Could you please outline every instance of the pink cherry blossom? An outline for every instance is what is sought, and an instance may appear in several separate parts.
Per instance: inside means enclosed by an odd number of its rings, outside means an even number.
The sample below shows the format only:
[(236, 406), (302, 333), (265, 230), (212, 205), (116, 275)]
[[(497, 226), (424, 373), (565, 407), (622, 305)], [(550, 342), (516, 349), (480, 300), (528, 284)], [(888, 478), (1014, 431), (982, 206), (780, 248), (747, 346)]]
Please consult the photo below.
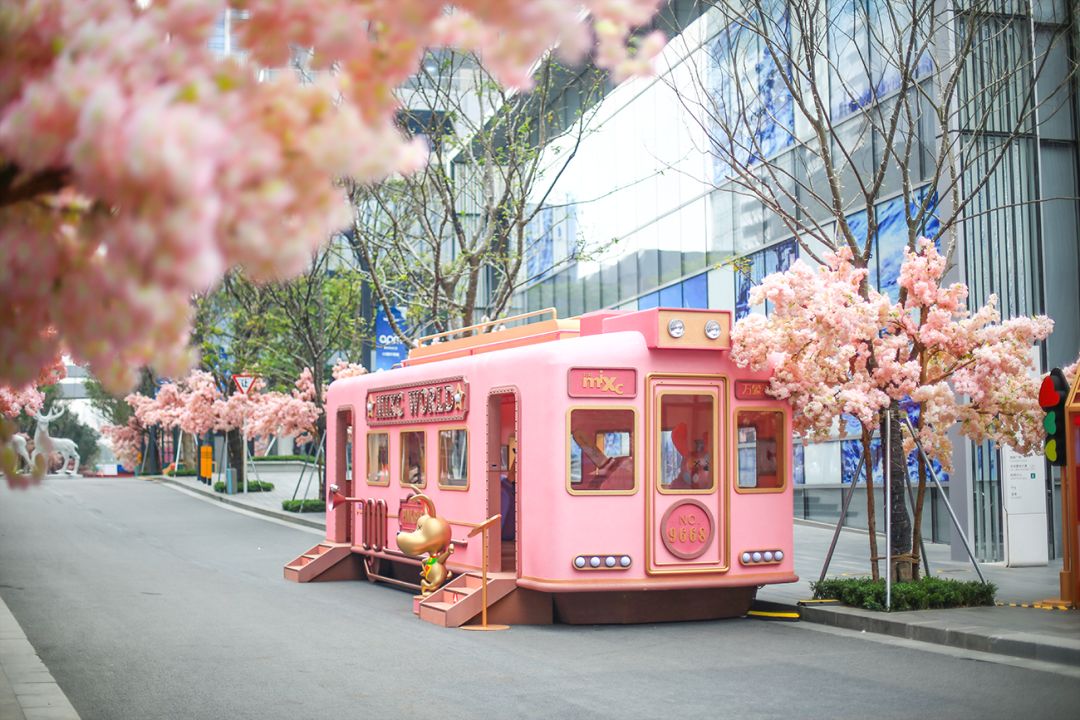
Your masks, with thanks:
[[(399, 104), (394, 91), (414, 74), (426, 49), (447, 46), (476, 51), (499, 80), (525, 89), (535, 60), (552, 47), (569, 61), (581, 60), (595, 43), (595, 59), (618, 77), (647, 72), (664, 39), (658, 32), (628, 44), (630, 30), (648, 23), (660, 0), (461, 0), (452, 4), (425, 0), (267, 0), (242, 4), (248, 17), (237, 25), (237, 41), (249, 60), (215, 57), (207, 45), (216, 20), (233, 3), (222, 0), (13, 0), (0, 14), (0, 167), (13, 177), (0, 191), (0, 384), (20, 388), (32, 382), (39, 369), (62, 351), (87, 364), (107, 389), (121, 393), (135, 384), (135, 368), (149, 365), (166, 377), (182, 377), (191, 366), (189, 297), (216, 284), (228, 267), (243, 266), (250, 277), (275, 280), (303, 270), (313, 249), (350, 220), (340, 177), (366, 182), (417, 169), (424, 163), (423, 142), (404, 138), (393, 121)], [(287, 70), (262, 83), (258, 67), (284, 68), (295, 48), (310, 48), (313, 68), (334, 68), (308, 84)]]
[[(812, 438), (829, 438), (841, 413), (854, 416), (869, 433), (877, 429), (882, 411), (897, 401), (911, 402), (920, 409), (919, 439), (929, 455), (949, 471), (952, 451), (949, 429), (957, 425), (962, 433), (975, 441), (992, 440), (1031, 455), (1042, 448), (1042, 411), (1037, 404), (1037, 381), (1029, 375), (1030, 348), (1050, 334), (1054, 324), (1047, 316), (1001, 320), (994, 296), (972, 313), (967, 310), (968, 289), (963, 284), (940, 285), (947, 263), (932, 241), (920, 237), (914, 251), (907, 249), (898, 281), (906, 296), (903, 306), (870, 288), (864, 299), (858, 288), (867, 271), (854, 268), (848, 251), (826, 257), (826, 266), (815, 270), (798, 261), (786, 272), (768, 276), (751, 293), (752, 304), (770, 300), (774, 309), (768, 318), (755, 314), (737, 322), (732, 334), (732, 357), (742, 366), (773, 369), (770, 394), (792, 401), (795, 430)], [(907, 451), (913, 450), (913, 442), (907, 438)]]

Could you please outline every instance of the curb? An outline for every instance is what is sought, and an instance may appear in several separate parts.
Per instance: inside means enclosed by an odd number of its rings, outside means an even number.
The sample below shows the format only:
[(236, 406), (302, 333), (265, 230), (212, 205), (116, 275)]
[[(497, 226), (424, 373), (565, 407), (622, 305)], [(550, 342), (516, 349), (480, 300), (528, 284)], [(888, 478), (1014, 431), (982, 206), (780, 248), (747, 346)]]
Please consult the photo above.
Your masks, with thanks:
[(0, 717), (16, 720), (79, 720), (79, 715), (27, 638), (18, 622), (2, 598), (0, 598)]
[(804, 621), (850, 630), (872, 632), (889, 636), (970, 650), (1080, 667), (1080, 641), (1018, 631), (987, 632), (986, 627), (968, 624), (954, 626), (943, 620), (907, 621), (896, 617), (905, 613), (886, 614), (842, 606), (837, 607), (803, 606), (798, 608)]
[(149, 480), (172, 485), (201, 495), (219, 502), (289, 523), (319, 530), (325, 532), (326, 526), (316, 521), (298, 517), (294, 514), (283, 511), (277, 511), (241, 502), (227, 495), (202, 489), (166, 476), (142, 476)]

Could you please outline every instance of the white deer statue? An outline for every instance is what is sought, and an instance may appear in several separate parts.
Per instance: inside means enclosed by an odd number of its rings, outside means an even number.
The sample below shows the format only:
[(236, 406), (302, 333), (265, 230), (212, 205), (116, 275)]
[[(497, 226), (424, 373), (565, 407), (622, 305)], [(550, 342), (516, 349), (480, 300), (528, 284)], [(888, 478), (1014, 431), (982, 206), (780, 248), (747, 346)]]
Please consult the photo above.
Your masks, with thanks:
[(17, 433), (12, 436), (11, 441), (18, 458), (22, 459), (31, 470), (33, 467), (31, 459), (27, 449), (27, 437), (20, 433)]
[[(48, 435), (48, 424), (62, 415), (66, 409), (58, 407), (54, 412), (43, 415), (35, 413), (33, 416), (37, 423), (34, 439), (34, 449), (31, 461), (31, 466), (35, 465), (38, 455), (43, 455), (47, 468), (50, 452), (55, 451), (62, 456), (63, 462), (59, 472), (73, 475), (77, 473), (80, 460), (75, 442), (66, 438), (53, 438)], [(72, 467), (68, 470), (68, 462), (74, 460)]]

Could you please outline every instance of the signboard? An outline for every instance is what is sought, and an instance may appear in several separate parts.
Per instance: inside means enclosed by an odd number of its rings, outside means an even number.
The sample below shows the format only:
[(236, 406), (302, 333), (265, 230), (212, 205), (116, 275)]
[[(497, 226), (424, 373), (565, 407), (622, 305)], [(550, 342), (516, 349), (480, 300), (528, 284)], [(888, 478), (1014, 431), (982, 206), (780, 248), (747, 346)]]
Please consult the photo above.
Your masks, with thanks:
[(636, 396), (636, 370), (631, 368), (573, 368), (568, 371), (567, 381), (568, 385), (567, 393), (570, 397), (589, 398), (632, 398)]
[(426, 382), (406, 384), (371, 390), (367, 393), (366, 409), (367, 425), (372, 426), (410, 424), (430, 422), (460, 421), (465, 419), (468, 408), (468, 385), (461, 376)]
[[(398, 337), (391, 325), (384, 310), (380, 308), (376, 314), (375, 323), (375, 339), (374, 360), (372, 364), (374, 370), (388, 370), (407, 358), (408, 348)], [(394, 321), (404, 332), (405, 328), (403, 316), (397, 308), (391, 308)]]
[(735, 398), (739, 400), (763, 400), (772, 399), (766, 394), (770, 383), (767, 381), (752, 381), (736, 380), (734, 386)]
[[(1003, 444), (1001, 451), (1001, 489), (1003, 516), (1003, 539), (1005, 563), (1009, 567), (1046, 565), (1048, 561), (1045, 460), (1043, 456), (1022, 456)], [(1040, 375), (1038, 369), (1040, 365), (1039, 346), (1031, 347), (1029, 376), (1037, 380)]]
[(406, 532), (410, 532), (416, 529), (417, 521), (424, 511), (424, 505), (413, 496), (408, 496), (400, 501), (398, 514), (399, 526), (400, 531)]
[(232, 376), (237, 387), (241, 393), (246, 395), (256, 379), (256, 377), (252, 375), (242, 374)]
[(666, 548), (675, 557), (685, 560), (693, 560), (704, 554), (713, 539), (715, 525), (711, 513), (705, 505), (695, 500), (684, 500), (671, 506), (664, 515), (660, 524), (661, 537)]

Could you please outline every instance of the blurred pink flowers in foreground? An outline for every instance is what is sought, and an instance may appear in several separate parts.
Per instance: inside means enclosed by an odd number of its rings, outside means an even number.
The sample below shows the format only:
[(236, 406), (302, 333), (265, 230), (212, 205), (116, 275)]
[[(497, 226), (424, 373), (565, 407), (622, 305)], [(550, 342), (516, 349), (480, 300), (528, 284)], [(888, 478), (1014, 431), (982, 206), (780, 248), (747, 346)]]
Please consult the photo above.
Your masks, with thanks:
[[(62, 351), (90, 367), (106, 388), (118, 393), (133, 386), (136, 368), (149, 364), (165, 376), (180, 377), (191, 367), (189, 297), (215, 285), (226, 269), (241, 264), (251, 278), (283, 278), (304, 269), (312, 250), (348, 222), (348, 204), (335, 179), (348, 176), (362, 183), (417, 169), (426, 160), (422, 145), (404, 138), (395, 125), (395, 89), (416, 72), (426, 48), (448, 46), (477, 51), (494, 75), (509, 86), (528, 87), (532, 63), (552, 46), (568, 60), (580, 60), (596, 43), (595, 58), (618, 75), (644, 72), (663, 42), (659, 33), (645, 37), (634, 52), (626, 47), (630, 30), (649, 21), (660, 0), (536, 0), (517, 2), (462, 0), (451, 5), (425, 0), (327, 0), (227, 3), (248, 11), (237, 38), (250, 61), (216, 58), (207, 45), (215, 21), (226, 9), (226, 0), (16, 0), (0, 8), (0, 293), (0, 386), (23, 387)], [(305, 85), (290, 71), (259, 83), (257, 66), (279, 68), (288, 64), (290, 47), (312, 48), (314, 68), (335, 68)]]

